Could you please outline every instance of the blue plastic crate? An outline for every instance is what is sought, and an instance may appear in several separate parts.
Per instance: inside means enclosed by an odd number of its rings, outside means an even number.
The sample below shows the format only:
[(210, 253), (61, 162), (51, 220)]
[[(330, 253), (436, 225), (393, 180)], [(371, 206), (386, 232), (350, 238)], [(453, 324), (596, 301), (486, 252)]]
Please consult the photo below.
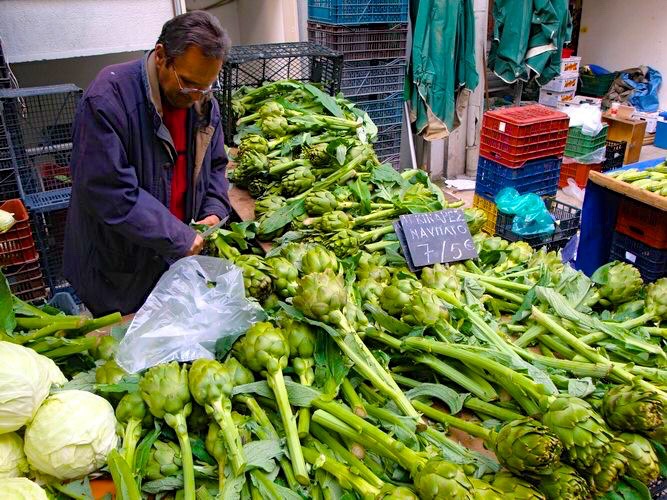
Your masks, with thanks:
[(68, 315), (78, 315), (80, 311), (80, 301), (69, 287), (68, 291), (57, 291), (48, 302), (49, 305), (58, 309)]
[(46, 212), (68, 208), (71, 194), (71, 187), (66, 188), (27, 195), (24, 197), (24, 201), (29, 210), (33, 212)]
[(310, 20), (325, 23), (344, 25), (375, 23), (408, 23), (408, 0), (308, 0), (308, 16)]
[(385, 98), (381, 98), (373, 100), (361, 100), (355, 103), (356, 107), (367, 112), (370, 117), (378, 128), (390, 127), (402, 123), (403, 113), (403, 100), (402, 93), (397, 93)]
[(341, 85), (341, 90), (345, 96), (353, 98), (358, 96), (381, 95), (394, 94), (399, 92), (403, 92), (406, 66), (405, 59), (396, 59), (388, 62), (380, 61), (357, 61), (344, 64)]
[(557, 158), (547, 158), (530, 161), (520, 168), (509, 168), (486, 158), (479, 157), (476, 181), (476, 192), (487, 199), (493, 200), (499, 191), (507, 187), (511, 187), (517, 190), (520, 194), (535, 193), (541, 196), (554, 196), (557, 192), (562, 160)]

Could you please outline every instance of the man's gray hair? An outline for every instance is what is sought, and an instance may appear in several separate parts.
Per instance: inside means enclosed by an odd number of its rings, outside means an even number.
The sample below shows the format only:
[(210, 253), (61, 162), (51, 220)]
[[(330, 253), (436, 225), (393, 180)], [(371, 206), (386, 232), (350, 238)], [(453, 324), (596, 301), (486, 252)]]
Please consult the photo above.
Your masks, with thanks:
[(165, 23), (157, 42), (163, 45), (166, 53), (167, 60), (170, 64), (175, 57), (184, 53), (188, 47), (193, 46), (200, 48), (205, 56), (223, 60), (227, 58), (231, 44), (229, 37), (217, 18), (208, 12), (196, 10), (182, 14), (173, 18)]

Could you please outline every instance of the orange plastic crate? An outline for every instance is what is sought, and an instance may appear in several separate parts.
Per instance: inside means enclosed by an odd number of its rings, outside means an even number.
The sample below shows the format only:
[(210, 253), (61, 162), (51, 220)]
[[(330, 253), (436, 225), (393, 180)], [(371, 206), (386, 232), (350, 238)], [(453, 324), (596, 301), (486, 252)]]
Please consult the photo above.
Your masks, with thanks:
[(16, 222), (14, 226), (7, 232), (0, 234), (0, 266), (8, 266), (21, 264), (33, 260), (37, 258), (37, 253), (34, 242), (30, 225), (28, 212), (22, 202), (17, 199), (6, 201), (0, 205), (0, 209), (14, 214)]
[(565, 188), (568, 184), (568, 178), (572, 178), (581, 189), (585, 188), (588, 180), (589, 172), (594, 171), (600, 172), (602, 168), (602, 163), (588, 164), (582, 164), (565, 157), (562, 162), (559, 183), (559, 188)]
[(619, 205), (616, 225), (615, 230), (620, 233), (630, 237), (651, 247), (660, 250), (667, 250), (667, 212), (638, 201), (623, 196)]

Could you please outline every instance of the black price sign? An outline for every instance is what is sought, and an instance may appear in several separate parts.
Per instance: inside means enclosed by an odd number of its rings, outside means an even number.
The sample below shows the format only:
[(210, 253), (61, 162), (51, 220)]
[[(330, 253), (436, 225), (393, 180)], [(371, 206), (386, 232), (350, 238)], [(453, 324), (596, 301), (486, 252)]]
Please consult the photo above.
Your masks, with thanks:
[(402, 215), (399, 221), (395, 223), (396, 232), (409, 265), (413, 269), (439, 263), (447, 263), (476, 258), (477, 254), (468, 226), (465, 220), (464, 210), (458, 209), (445, 209), (438, 212)]

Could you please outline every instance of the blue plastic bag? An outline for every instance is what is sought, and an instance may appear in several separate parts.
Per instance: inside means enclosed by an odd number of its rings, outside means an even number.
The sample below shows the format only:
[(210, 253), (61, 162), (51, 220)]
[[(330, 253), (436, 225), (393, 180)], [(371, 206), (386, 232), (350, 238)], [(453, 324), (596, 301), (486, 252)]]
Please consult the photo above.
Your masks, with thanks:
[(638, 83), (631, 79), (629, 73), (622, 73), (622, 79), (625, 84), (634, 90), (629, 99), (630, 104), (634, 106), (638, 111), (647, 112), (654, 112), (658, 111), (659, 105), (659, 98), (658, 94), (662, 80), (661, 73), (653, 68), (649, 67), (646, 76), (648, 83)]
[(524, 236), (547, 235), (552, 234), (555, 230), (554, 220), (552, 216), (549, 212), (542, 198), (536, 194), (532, 193), (521, 195), (513, 188), (503, 188), (496, 196), (495, 201), (499, 211), (506, 214), (514, 215), (512, 226), (512, 232), (518, 235)]

